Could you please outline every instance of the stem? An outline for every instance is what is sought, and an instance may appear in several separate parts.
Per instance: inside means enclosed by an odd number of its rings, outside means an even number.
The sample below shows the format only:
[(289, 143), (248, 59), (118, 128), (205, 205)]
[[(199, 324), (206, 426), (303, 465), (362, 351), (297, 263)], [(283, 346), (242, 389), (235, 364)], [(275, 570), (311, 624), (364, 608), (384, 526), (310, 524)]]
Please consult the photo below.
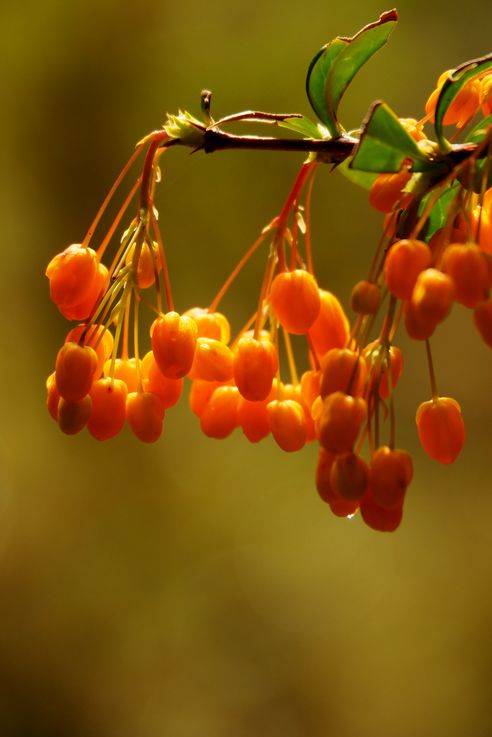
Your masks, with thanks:
[(156, 238), (158, 245), (165, 291), (167, 307), (168, 311), (174, 311), (174, 305), (166, 257), (162, 237), (153, 209), (150, 209), (150, 220), (153, 232)]
[(429, 339), (426, 339), (425, 341), (430, 381), (431, 384), (432, 400), (435, 401), (438, 399), (438, 393), (435, 375), (432, 357)]
[(130, 168), (140, 153), (143, 147), (142, 145), (138, 145), (130, 158), (127, 162), (118, 176), (99, 209), (84, 238), (81, 246), (87, 247), (96, 228), (108, 204), (119, 185)]

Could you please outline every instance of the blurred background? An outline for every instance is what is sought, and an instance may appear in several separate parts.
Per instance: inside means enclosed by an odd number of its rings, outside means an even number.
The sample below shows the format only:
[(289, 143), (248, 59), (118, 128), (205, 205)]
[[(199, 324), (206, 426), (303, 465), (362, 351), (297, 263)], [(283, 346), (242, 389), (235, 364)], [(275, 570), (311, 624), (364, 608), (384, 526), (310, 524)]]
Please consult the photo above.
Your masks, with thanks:
[[(203, 437), (185, 399), (167, 415), (165, 434), (157, 444), (145, 447), (125, 431), (115, 440), (100, 445), (86, 433), (72, 438), (62, 435), (45, 410), (45, 381), (68, 327), (49, 299), (44, 270), (49, 259), (71, 242), (79, 242), (104, 195), (138, 139), (181, 107), (198, 114), (200, 89), (211, 88), (215, 116), (250, 108), (310, 114), (303, 87), (307, 65), (320, 46), (336, 35), (351, 35), (388, 8), (372, 0), (336, 4), (312, 0), (301, 3), (142, 0), (139, 4), (104, 0), (5, 0), (0, 9), (2, 82), (2, 299), (3, 394), (0, 433), (0, 730), (1, 737), (256, 737), (489, 736), (492, 732), (491, 544), (491, 352), (480, 342), (469, 313), (458, 307), (433, 340), (439, 389), (460, 400), (467, 425), (467, 445), (454, 467), (437, 467), (418, 447), (414, 419), (415, 407), (430, 396), (423, 345), (405, 343), (405, 373), (397, 393), (398, 443), (414, 454), (415, 472), (401, 528), (393, 535), (376, 534), (361, 522), (335, 519), (314, 490), (315, 446), (293, 455), (284, 454), (269, 440), (251, 447), (239, 432), (221, 443)], [(157, 196), (178, 309), (207, 304), (246, 247), (279, 209), (302, 160), (298, 154), (219, 153), (209, 156), (173, 150), (162, 159), (164, 179)], [(373, 99), (384, 98), (400, 115), (418, 117), (440, 71), (490, 51), (490, 2), (400, 0), (400, 23), (389, 43), (357, 78), (343, 103), (342, 120), (356, 128)], [(352, 283), (366, 275), (382, 219), (369, 209), (365, 192), (322, 170), (313, 193), (313, 236), (318, 280), (347, 304)], [(225, 302), (235, 328), (254, 307), (262, 264), (259, 259)]]

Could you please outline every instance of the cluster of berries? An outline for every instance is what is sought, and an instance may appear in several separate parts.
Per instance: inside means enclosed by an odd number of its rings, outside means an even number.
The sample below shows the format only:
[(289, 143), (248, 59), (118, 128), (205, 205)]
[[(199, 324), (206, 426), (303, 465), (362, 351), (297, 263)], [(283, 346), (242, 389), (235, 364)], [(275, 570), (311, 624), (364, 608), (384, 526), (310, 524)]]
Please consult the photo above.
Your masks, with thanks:
[[(492, 189), (487, 189), (487, 168), (477, 192), (465, 185), (476, 173), (477, 157), (469, 156), (433, 188), (424, 206), (412, 186), (411, 164), (406, 162), (399, 173), (379, 175), (370, 189), (370, 204), (386, 215), (384, 232), (367, 277), (352, 289), (351, 306), (357, 317), (351, 327), (338, 298), (318, 286), (313, 267), (309, 218), (311, 192), (318, 162), (315, 156), (303, 164), (281, 211), (242, 258), (209, 306), (178, 313), (174, 307), (162, 238), (152, 195), (159, 176), (158, 162), (169, 136), (163, 130), (142, 141), (107, 196), (84, 241), (53, 257), (47, 268), (51, 297), (65, 318), (82, 322), (69, 332), (47, 383), (49, 412), (66, 434), (75, 434), (85, 427), (97, 441), (116, 436), (126, 423), (142, 442), (155, 442), (162, 432), (165, 411), (178, 403), (185, 377), (192, 382), (188, 401), (205, 435), (222, 440), (239, 427), (252, 444), (270, 435), (282, 450), (293, 453), (312, 440), (320, 443), (315, 482), (320, 496), (336, 516), (351, 517), (358, 511), (368, 526), (381, 531), (394, 531), (401, 522), (406, 491), (414, 475), (410, 454), (396, 446), (394, 394), (403, 369), (403, 355), (393, 340), (402, 321), (410, 338), (425, 342), (430, 375), (431, 399), (420, 404), (415, 418), (423, 451), (442, 464), (455, 461), (466, 437), (460, 407), (454, 399), (438, 395), (429, 340), (456, 301), (473, 310), (475, 323), (485, 342), (492, 347)], [(254, 315), (232, 340), (228, 319), (217, 309), (222, 298), (251, 257), (266, 242), (268, 246), (265, 270)], [(89, 245), (104, 210), (136, 158), (148, 143), (144, 167), (96, 251)], [(463, 125), (479, 106), (486, 112), (492, 103), (490, 77), (466, 85), (455, 101), (456, 115), (446, 121)], [(139, 191), (138, 211), (117, 246), (109, 269), (101, 261), (124, 214)], [(156, 313), (150, 332), (150, 350), (140, 358), (139, 310), (142, 303)], [(448, 191), (446, 221), (428, 237), (429, 215), (439, 198)], [(424, 121), (401, 121), (420, 146), (431, 146), (423, 130)], [(294, 347), (290, 336), (304, 336), (304, 351), (300, 342)], [(432, 116), (432, 95), (426, 115)], [(281, 379), (287, 365), (288, 381)], [(147, 296), (152, 287), (155, 301)]]

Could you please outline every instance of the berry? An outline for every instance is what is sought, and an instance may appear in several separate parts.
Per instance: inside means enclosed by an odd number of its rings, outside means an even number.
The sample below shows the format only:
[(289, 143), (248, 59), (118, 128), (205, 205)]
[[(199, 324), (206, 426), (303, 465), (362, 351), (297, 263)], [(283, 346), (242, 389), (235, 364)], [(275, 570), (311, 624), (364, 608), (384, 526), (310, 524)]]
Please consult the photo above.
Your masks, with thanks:
[(356, 398), (338, 391), (327, 396), (324, 401), (319, 422), (319, 439), (321, 444), (326, 450), (338, 453), (351, 451), (356, 441), (367, 414), (367, 406), (365, 400), (360, 397)]
[(353, 288), (351, 293), (350, 304), (353, 311), (359, 314), (364, 315), (374, 314), (378, 311), (381, 301), (381, 296), (380, 289), (377, 284), (366, 280), (358, 282)]
[(160, 370), (167, 378), (178, 379), (188, 374), (192, 366), (195, 352), (197, 332), (196, 322), (191, 317), (181, 316), (175, 312), (170, 312), (155, 321), (151, 329), (152, 347), (155, 360)]
[(151, 443), (157, 441), (162, 433), (164, 417), (164, 408), (158, 396), (150, 392), (146, 391), (144, 392), (132, 392), (128, 394), (126, 401), (126, 417), (132, 431), (139, 440), (146, 443)]
[(390, 213), (403, 196), (403, 189), (411, 178), (411, 174), (406, 168), (397, 173), (390, 173), (380, 174), (373, 183), (369, 192), (369, 201), (372, 207), (378, 211), (384, 213)]
[(472, 243), (451, 245), (445, 250), (442, 262), (442, 270), (452, 278), (455, 292), (454, 296), (456, 300), (467, 307), (472, 308), (476, 307), (484, 298), (489, 285), (489, 270), (487, 262), (480, 248)]
[(274, 279), (271, 285), (269, 298), (274, 312), (280, 323), (290, 334), (305, 334), (316, 319), (320, 310), (320, 296), (317, 282), (313, 275), (304, 270), (299, 270), (281, 272)]
[(490, 298), (479, 303), (474, 311), (474, 322), (482, 338), (487, 345), (492, 348), (492, 299)]
[(66, 309), (80, 304), (92, 293), (94, 285), (98, 277), (98, 260), (94, 249), (84, 247), (79, 244), (73, 244), (57, 255), (49, 263), (45, 272), (50, 282), (50, 297), (62, 312)]
[(360, 509), (361, 515), (365, 523), (374, 530), (384, 532), (393, 532), (398, 528), (401, 522), (403, 513), (403, 506), (397, 507), (393, 509), (387, 509), (379, 504), (375, 500), (371, 490), (369, 490), (362, 499), (360, 503)]
[(126, 383), (117, 379), (113, 381), (109, 378), (102, 378), (93, 383), (90, 394), (92, 405), (91, 413), (87, 425), (89, 433), (96, 439), (101, 441), (109, 439), (117, 435), (122, 429), (125, 423), (126, 415), (126, 402), (128, 391)]
[(367, 366), (364, 357), (357, 353), (347, 348), (333, 348), (324, 355), (321, 364), (321, 375), (320, 394), (323, 399), (334, 392), (341, 392), (355, 396), (363, 394), (367, 375)]
[(91, 413), (92, 402), (90, 396), (88, 395), (80, 399), (76, 400), (67, 400), (62, 397), (59, 401), (57, 414), (59, 427), (65, 434), (72, 435), (76, 434), (82, 430), (87, 423)]
[(423, 241), (403, 239), (396, 242), (391, 246), (386, 256), (384, 267), (384, 275), (387, 286), (392, 295), (400, 299), (409, 300), (412, 294), (415, 284), (420, 273), (431, 266), (432, 258), (430, 248)]
[(453, 282), (449, 276), (433, 268), (429, 268), (421, 272), (418, 277), (413, 290), (411, 300), (412, 305), (419, 317), (428, 322), (438, 323), (444, 320), (450, 312), (455, 294), (455, 290)]
[(234, 354), (234, 380), (242, 396), (246, 399), (252, 401), (261, 401), (267, 398), (270, 393), (274, 377), (278, 367), (278, 358), (276, 348), (270, 340), (257, 340), (252, 337), (243, 337), (238, 341)]
[(372, 457), (370, 466), (369, 483), (374, 501), (386, 509), (396, 509), (402, 506), (406, 490), (412, 480), (413, 472), (413, 467), (410, 455), (402, 450), (393, 450), (386, 446), (381, 446), (375, 452)]
[(165, 409), (167, 409), (175, 405), (180, 398), (183, 386), (183, 379), (169, 379), (162, 374), (155, 361), (152, 351), (149, 351), (142, 360), (141, 369), (143, 380), (143, 387), (145, 391), (155, 394), (159, 397)]
[(58, 353), (55, 366), (56, 386), (61, 397), (72, 402), (80, 400), (88, 394), (92, 385), (97, 365), (97, 354), (90, 346), (82, 346), (72, 341), (64, 344)]
[(446, 397), (439, 397), (423, 403), (418, 407), (416, 418), (419, 438), (424, 451), (433, 459), (445, 465), (455, 461), (462, 449), (465, 438), (465, 429), (460, 406), (456, 400)]
[(318, 316), (308, 330), (308, 337), (314, 351), (318, 357), (322, 356), (329, 350), (333, 348), (343, 348), (347, 343), (349, 335), (349, 322), (339, 301), (331, 292), (323, 290), (319, 290), (320, 298), (320, 308)]
[(335, 456), (330, 473), (330, 480), (332, 489), (338, 496), (347, 501), (356, 501), (361, 499), (367, 488), (369, 473), (369, 469), (367, 464), (358, 454), (351, 452), (347, 452)]
[(227, 382), (232, 379), (233, 373), (233, 354), (230, 348), (220, 341), (212, 338), (201, 337), (197, 339), (193, 363), (189, 373), (189, 377), (194, 380), (196, 379), (210, 381)]
[(236, 387), (230, 386), (219, 386), (214, 390), (202, 411), (200, 417), (200, 424), (202, 432), (209, 437), (217, 439), (223, 439), (231, 434), (238, 425), (238, 407), (240, 396)]
[(195, 307), (188, 310), (182, 314), (193, 318), (197, 325), (197, 337), (213, 338), (227, 344), (230, 339), (230, 326), (228, 320), (222, 313), (216, 312), (211, 313), (206, 308)]
[(269, 421), (270, 429), (275, 440), (282, 450), (289, 452), (294, 452), (300, 450), (305, 444), (307, 439), (306, 432), (306, 421), (304, 409), (300, 403), (293, 399), (285, 399), (281, 400), (273, 400), (267, 404), (267, 410)]
[(258, 442), (269, 435), (270, 431), (269, 417), (267, 410), (268, 400), (262, 401), (250, 401), (241, 396), (238, 404), (237, 415), (238, 423), (247, 439), (253, 443)]

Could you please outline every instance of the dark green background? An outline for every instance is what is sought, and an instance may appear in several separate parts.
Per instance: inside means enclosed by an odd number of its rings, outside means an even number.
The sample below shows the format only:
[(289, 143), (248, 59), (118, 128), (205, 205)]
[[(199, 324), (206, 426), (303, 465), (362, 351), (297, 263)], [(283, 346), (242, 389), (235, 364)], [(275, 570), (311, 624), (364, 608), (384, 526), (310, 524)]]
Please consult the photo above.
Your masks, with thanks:
[[(315, 446), (295, 455), (283, 454), (270, 440), (252, 447), (237, 433), (223, 443), (205, 439), (184, 401), (166, 416), (166, 433), (157, 445), (145, 447), (124, 431), (116, 440), (100, 445), (87, 436), (63, 437), (45, 411), (44, 382), (67, 328), (49, 299), (44, 269), (51, 256), (80, 238), (135, 141), (181, 107), (198, 113), (200, 89), (210, 87), (217, 116), (247, 108), (310, 113), (303, 89), (307, 64), (321, 45), (337, 34), (350, 35), (387, 8), (375, 2), (202, 3), (28, 0), (1, 4), (2, 127), (2, 407), (0, 433), (0, 729), (3, 737), (381, 737), (487, 737), (492, 733), (491, 480), (491, 354), (476, 335), (469, 312), (457, 307), (434, 339), (440, 393), (455, 396), (462, 404), (468, 432), (465, 449), (454, 467), (438, 467), (418, 449), (414, 420), (416, 405), (430, 396), (423, 346), (405, 341), (405, 372), (398, 395), (398, 443), (414, 452), (415, 472), (401, 529), (391, 537), (372, 532), (358, 518), (350, 522), (333, 518), (314, 490)], [(245, 248), (278, 211), (302, 159), (298, 154), (223, 153), (209, 156), (174, 150), (162, 158), (164, 181), (157, 196), (179, 310), (208, 302)], [(358, 77), (341, 108), (346, 127), (356, 127), (374, 98), (383, 98), (403, 116), (419, 116), (440, 71), (492, 50), (490, 2), (401, 1), (401, 21), (389, 44)], [(313, 234), (318, 280), (347, 303), (351, 284), (366, 274), (382, 220), (368, 209), (366, 193), (321, 170), (313, 199)], [(226, 304), (235, 324), (255, 307), (260, 263), (243, 278)]]

